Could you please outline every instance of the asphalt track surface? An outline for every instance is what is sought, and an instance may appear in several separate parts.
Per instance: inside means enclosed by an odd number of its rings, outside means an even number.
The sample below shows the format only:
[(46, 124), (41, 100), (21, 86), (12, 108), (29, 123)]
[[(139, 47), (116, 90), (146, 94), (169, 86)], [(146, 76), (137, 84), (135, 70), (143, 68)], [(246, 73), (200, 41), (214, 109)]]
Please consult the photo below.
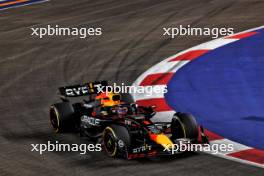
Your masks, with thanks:
[[(70, 134), (57, 135), (52, 133), (48, 120), (48, 106), (58, 100), (56, 90), (58, 86), (84, 82), (99, 79), (104, 79), (119, 82), (131, 83), (144, 71), (161, 60), (182, 50), (209, 40), (209, 37), (178, 37), (172, 40), (162, 36), (162, 27), (173, 25), (189, 25), (203, 27), (234, 27), (236, 32), (263, 25), (264, 2), (260, 0), (241, 0), (237, 1), (209, 0), (202, 0), (198, 1), (190, 0), (183, 1), (179, 0), (164, 1), (156, 0), (139, 0), (131, 1), (117, 0), (113, 1), (109, 0), (94, 1), (82, 0), (75, 1), (69, 0), (53, 0), (46, 3), (0, 11), (0, 78), (1, 82), (0, 89), (0, 116), (0, 175), (153, 175), (199, 175), (203, 176), (228, 175), (252, 175), (256, 176), (264, 175), (264, 170), (259, 168), (242, 164), (205, 154), (194, 154), (172, 158), (156, 160), (139, 160), (127, 161), (119, 159), (113, 160), (100, 153), (91, 152), (85, 155), (80, 155), (74, 152), (64, 153), (47, 152), (42, 155), (31, 151), (30, 143), (45, 143), (49, 140), (58, 140), (62, 143), (84, 143), (86, 139), (80, 139), (78, 135)], [(94, 26), (103, 28), (103, 36), (89, 38), (84, 40), (74, 37), (62, 37), (39, 39), (30, 36), (30, 27), (42, 27), (48, 24), (70, 26)]]

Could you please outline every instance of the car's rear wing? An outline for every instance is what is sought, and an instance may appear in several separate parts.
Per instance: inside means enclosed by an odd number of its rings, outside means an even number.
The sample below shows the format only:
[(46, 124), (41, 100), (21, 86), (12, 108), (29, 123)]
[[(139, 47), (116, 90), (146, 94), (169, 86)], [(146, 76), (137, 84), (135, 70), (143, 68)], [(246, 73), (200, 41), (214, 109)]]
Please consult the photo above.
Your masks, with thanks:
[(62, 96), (69, 97), (76, 97), (89, 95), (96, 94), (100, 93), (100, 92), (105, 90), (106, 86), (108, 85), (107, 81), (98, 81), (94, 82), (87, 83), (80, 85), (76, 85), (61, 87), (60, 86), (59, 91)]

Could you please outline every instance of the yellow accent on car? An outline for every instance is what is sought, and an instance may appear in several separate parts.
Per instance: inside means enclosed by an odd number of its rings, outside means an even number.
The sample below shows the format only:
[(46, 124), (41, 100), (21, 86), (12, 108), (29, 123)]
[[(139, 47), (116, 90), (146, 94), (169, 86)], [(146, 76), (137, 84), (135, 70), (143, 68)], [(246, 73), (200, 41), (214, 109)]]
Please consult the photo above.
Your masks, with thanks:
[(169, 149), (173, 148), (174, 145), (172, 141), (164, 134), (158, 134), (156, 137), (156, 143), (162, 145), (164, 148)]

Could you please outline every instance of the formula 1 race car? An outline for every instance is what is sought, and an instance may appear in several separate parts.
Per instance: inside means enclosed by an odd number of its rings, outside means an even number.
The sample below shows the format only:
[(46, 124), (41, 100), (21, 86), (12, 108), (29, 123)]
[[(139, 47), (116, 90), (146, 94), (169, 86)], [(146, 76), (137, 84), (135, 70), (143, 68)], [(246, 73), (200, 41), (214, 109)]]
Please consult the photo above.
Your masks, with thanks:
[[(110, 92), (100, 92), (107, 83), (106, 81), (101, 81), (79, 85), (63, 87), (59, 88), (61, 96), (62, 102), (51, 105), (50, 110), (50, 121), (53, 128), (56, 133), (74, 131), (80, 133), (81, 136), (85, 136), (91, 139), (99, 139), (104, 149), (109, 156), (114, 157), (123, 157), (129, 159), (143, 157), (151, 157), (161, 155), (171, 155), (170, 149), (176, 144), (182, 142), (197, 143), (200, 133), (204, 142), (208, 142), (206, 136), (200, 131), (195, 119), (191, 114), (185, 113), (175, 113), (170, 122), (152, 122), (151, 119), (155, 114), (155, 106), (143, 107), (145, 106), (139, 106), (135, 103), (127, 103), (121, 101), (121, 96), (118, 94)], [(71, 104), (67, 97), (77, 97), (85, 95), (89, 96), (88, 100), (83, 100), (83, 102), (72, 103)]]

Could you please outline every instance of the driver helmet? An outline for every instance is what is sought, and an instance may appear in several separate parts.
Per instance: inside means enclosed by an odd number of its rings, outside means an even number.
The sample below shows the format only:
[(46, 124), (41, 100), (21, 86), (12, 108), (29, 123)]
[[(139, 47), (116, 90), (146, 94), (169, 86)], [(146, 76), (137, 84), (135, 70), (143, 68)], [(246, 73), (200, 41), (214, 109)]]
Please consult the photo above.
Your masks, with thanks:
[(115, 93), (111, 92), (103, 92), (96, 96), (96, 100), (99, 100), (101, 104), (102, 107), (109, 107), (119, 105), (121, 102), (121, 98), (120, 94)]

